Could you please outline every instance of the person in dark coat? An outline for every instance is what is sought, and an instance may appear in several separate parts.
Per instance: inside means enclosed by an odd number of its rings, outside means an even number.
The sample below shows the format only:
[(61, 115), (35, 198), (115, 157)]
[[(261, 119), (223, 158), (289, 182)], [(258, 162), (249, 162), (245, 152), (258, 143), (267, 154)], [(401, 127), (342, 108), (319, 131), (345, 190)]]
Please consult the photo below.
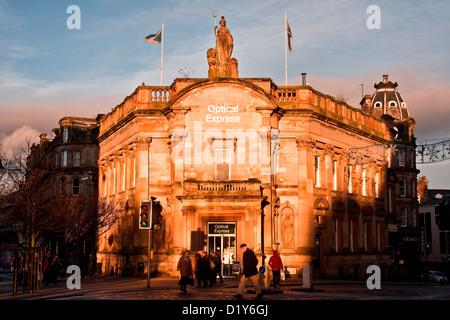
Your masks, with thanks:
[(57, 283), (58, 278), (62, 265), (58, 255), (56, 254), (51, 264), (51, 268), (52, 280), (55, 286)]
[(250, 279), (255, 290), (257, 294), (257, 298), (261, 298), (263, 296), (261, 288), (259, 282), (259, 277), (257, 268), (258, 260), (254, 252), (251, 249), (250, 250), (244, 242), (240, 247), (243, 253), (243, 266), (241, 270), (241, 276), (239, 282), (236, 298), (242, 299), (243, 290), (248, 279)]
[(218, 272), (218, 269), (220, 262), (219, 258), (216, 255), (214, 251), (211, 251), (211, 254), (209, 258), (212, 263), (214, 264), (214, 268), (211, 268), (211, 266), (210, 267), (211, 269), (210, 274), (211, 275), (210, 280), (210, 286), (217, 283), (217, 280), (216, 280)]
[(208, 283), (209, 282), (211, 277), (210, 274), (210, 269), (211, 271), (209, 260), (207, 255), (205, 251), (201, 251), (200, 253), (200, 257), (198, 261), (198, 270), (200, 278), (201, 279), (203, 283), (203, 287), (207, 287)]
[(180, 258), (176, 269), (180, 271), (180, 282), (179, 280), (180, 289), (183, 293), (187, 293), (187, 292), (186, 288), (189, 283), (190, 279), (192, 276), (192, 267), (191, 262), (189, 256), (189, 250), (185, 250)]
[(195, 254), (195, 273), (197, 281), (197, 287), (201, 288), (201, 283), (200, 268), (199, 268), (202, 262), (202, 257), (201, 259), (200, 250), (199, 252)]
[(47, 254), (44, 262), (43, 271), (43, 281), (46, 286), (48, 286), (49, 283), (52, 279), (52, 272), (51, 267), (53, 259), (50, 252), (47, 252)]
[(223, 283), (224, 282), (222, 272), (222, 259), (220, 253), (220, 251), (217, 251), (216, 254), (219, 263), (216, 265), (218, 270), (217, 271), (219, 276), (220, 282), (221, 283)]

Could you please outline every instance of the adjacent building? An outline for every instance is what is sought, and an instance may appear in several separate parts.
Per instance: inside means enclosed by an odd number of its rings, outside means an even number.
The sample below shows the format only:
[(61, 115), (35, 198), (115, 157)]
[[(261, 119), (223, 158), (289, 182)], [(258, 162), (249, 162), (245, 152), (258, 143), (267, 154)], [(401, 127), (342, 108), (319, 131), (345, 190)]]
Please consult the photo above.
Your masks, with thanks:
[(31, 147), (29, 159), (38, 159), (51, 175), (50, 176), (52, 189), (48, 194), (48, 198), (56, 198), (61, 203), (67, 203), (67, 208), (61, 208), (66, 216), (74, 216), (66, 220), (66, 227), (64, 231), (47, 233), (40, 243), (43, 249), (59, 256), (67, 264), (79, 264), (82, 268), (83, 272), (87, 271), (89, 255), (94, 253), (95, 247), (95, 233), (96, 225), (92, 218), (97, 214), (98, 162), (98, 137), (99, 127), (95, 118), (72, 117), (64, 117), (59, 122), (59, 127), (53, 129), (53, 137), (48, 139), (47, 134), (40, 134), (40, 143)]
[(419, 225), (421, 229), (421, 249), (420, 247), (422, 265), (426, 265), (429, 270), (436, 270), (441, 271), (448, 275), (450, 271), (450, 227), (449, 223), (450, 213), (450, 190), (440, 189), (428, 189), (428, 182), (424, 176), (419, 179), (419, 184), (426, 195), (420, 203), (419, 212)]

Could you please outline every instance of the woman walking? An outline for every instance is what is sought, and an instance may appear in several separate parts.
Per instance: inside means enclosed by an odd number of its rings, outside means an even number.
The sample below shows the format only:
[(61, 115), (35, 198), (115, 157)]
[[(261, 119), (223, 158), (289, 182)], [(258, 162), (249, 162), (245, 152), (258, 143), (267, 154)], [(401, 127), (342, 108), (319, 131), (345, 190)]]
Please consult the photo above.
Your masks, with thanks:
[(180, 272), (181, 277), (179, 282), (180, 288), (181, 291), (186, 294), (187, 292), (186, 288), (189, 283), (190, 279), (192, 276), (192, 267), (191, 262), (189, 256), (189, 252), (190, 251), (187, 250), (183, 251), (178, 263), (177, 268)]

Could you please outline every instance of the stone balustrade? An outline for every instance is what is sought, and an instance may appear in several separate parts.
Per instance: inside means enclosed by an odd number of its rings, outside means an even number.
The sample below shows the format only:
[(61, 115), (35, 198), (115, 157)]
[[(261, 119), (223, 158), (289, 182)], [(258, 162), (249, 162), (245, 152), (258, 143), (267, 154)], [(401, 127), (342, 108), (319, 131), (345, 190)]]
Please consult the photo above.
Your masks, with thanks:
[(238, 195), (247, 196), (258, 196), (261, 194), (260, 187), (261, 181), (254, 179), (244, 181), (240, 180), (218, 181), (210, 180), (206, 181), (190, 180), (185, 181), (185, 194), (189, 196), (240, 196)]

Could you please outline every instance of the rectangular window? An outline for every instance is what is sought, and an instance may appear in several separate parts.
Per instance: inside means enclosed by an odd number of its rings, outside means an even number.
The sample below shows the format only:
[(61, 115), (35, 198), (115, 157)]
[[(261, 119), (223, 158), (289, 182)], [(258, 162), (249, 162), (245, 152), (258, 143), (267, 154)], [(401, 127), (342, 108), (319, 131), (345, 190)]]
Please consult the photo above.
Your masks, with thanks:
[(368, 249), (368, 230), (369, 226), (368, 228), (368, 222), (364, 222), (363, 226), (364, 228), (364, 249), (367, 253)]
[(63, 130), (63, 142), (67, 142), (68, 140), (69, 132), (68, 127), (65, 127)]
[(103, 196), (107, 196), (107, 174), (103, 173), (102, 179), (103, 183)]
[(379, 176), (380, 176), (378, 171), (377, 173), (376, 171), (375, 176), (375, 197), (378, 198), (380, 197), (379, 190), (380, 185)]
[(332, 170), (333, 186), (333, 190), (336, 191), (338, 190), (338, 172), (337, 174), (338, 168), (338, 161), (334, 160), (332, 163)]
[(398, 162), (400, 167), (404, 167), (405, 165), (405, 150), (401, 148), (398, 151)]
[(126, 185), (126, 166), (125, 161), (127, 160), (124, 160), (123, 164), (122, 162), (122, 191), (125, 191)]
[(78, 178), (74, 178), (72, 187), (72, 191), (73, 195), (78, 195), (79, 191), (79, 187), (80, 187), (79, 183), (79, 179)]
[(315, 174), (314, 172), (315, 182), (315, 187), (321, 187), (321, 172), (320, 167), (321, 163), (321, 159), (319, 156), (315, 156), (314, 163), (314, 168)]
[(353, 188), (352, 183), (353, 185), (352, 176), (352, 166), (349, 166), (348, 169), (348, 193), (352, 193), (353, 192)]
[(116, 190), (115, 192), (116, 184), (116, 168), (114, 165), (112, 172), (112, 192), (110, 193), (115, 194)]
[(376, 238), (377, 242), (377, 251), (380, 252), (381, 252), (381, 223), (379, 222), (378, 221), (376, 226), (377, 228), (376, 233), (377, 231), (377, 240)]
[(337, 218), (335, 218), (334, 221), (334, 227), (335, 245), (335, 251), (338, 252), (339, 250), (339, 222)]
[(136, 157), (133, 157), (133, 165), (132, 180), (133, 181), (132, 185), (133, 189), (136, 185)]
[(61, 155), (61, 166), (63, 167), (67, 166), (67, 150), (64, 150)]
[(407, 209), (405, 208), (401, 208), (400, 219), (401, 223), (401, 227), (406, 227), (407, 225)]
[(405, 179), (400, 179), (399, 182), (400, 196), (402, 197), (406, 197), (406, 183)]
[(350, 235), (349, 233), (350, 242), (350, 251), (354, 252), (354, 230), (353, 225), (354, 221), (352, 220), (351, 219), (349, 224), (350, 230)]
[(77, 150), (75, 150), (73, 154), (73, 165), (76, 166), (80, 166), (81, 164), (81, 151)]
[(218, 180), (229, 180), (230, 178), (230, 150), (228, 149), (215, 149), (215, 179)]
[(363, 196), (367, 196), (367, 172), (365, 168), (362, 171), (362, 194)]

